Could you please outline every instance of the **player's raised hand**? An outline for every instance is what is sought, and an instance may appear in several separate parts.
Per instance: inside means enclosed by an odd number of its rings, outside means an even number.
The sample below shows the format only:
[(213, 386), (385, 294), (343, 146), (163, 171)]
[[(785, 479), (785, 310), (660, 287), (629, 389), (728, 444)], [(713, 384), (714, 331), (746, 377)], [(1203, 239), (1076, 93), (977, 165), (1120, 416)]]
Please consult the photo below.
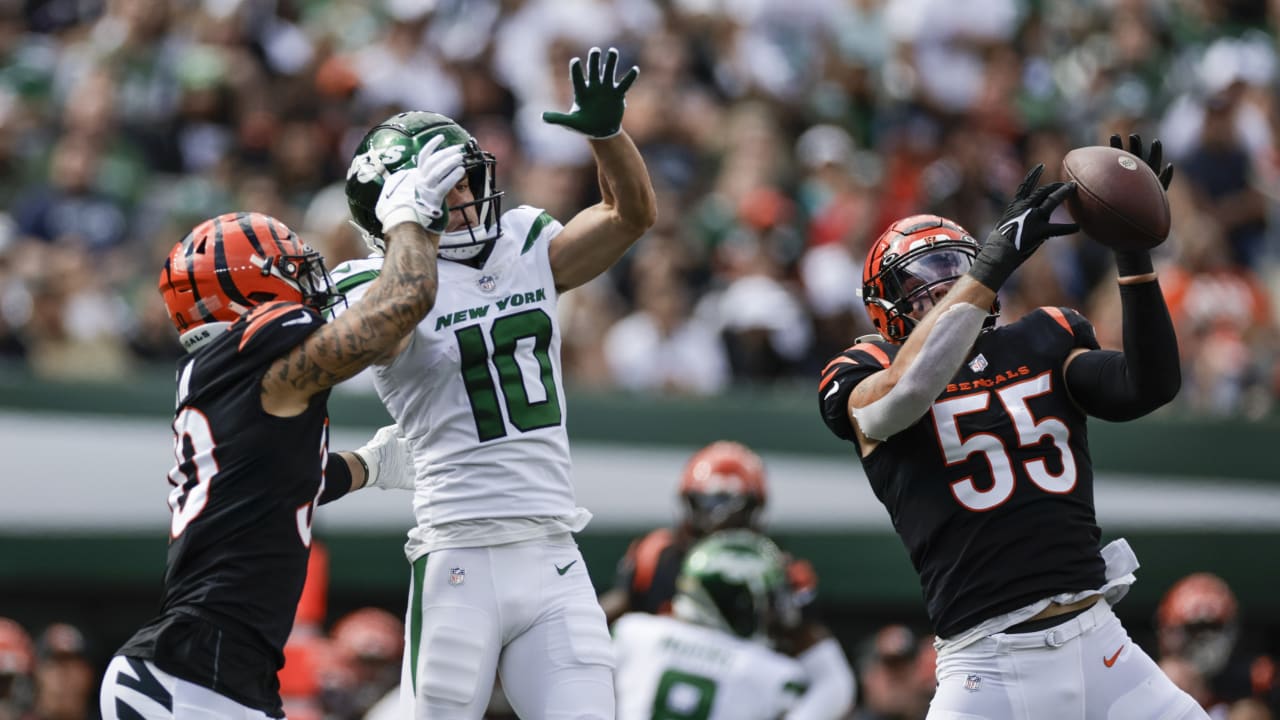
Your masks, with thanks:
[(1018, 266), (1048, 238), (1075, 233), (1079, 228), (1075, 223), (1053, 223), (1050, 218), (1052, 213), (1075, 189), (1075, 183), (1056, 182), (1037, 187), (1045, 166), (1039, 163), (1026, 175), (996, 226), (987, 237), (969, 273), (989, 289), (998, 290)]
[(438, 149), (445, 139), (441, 134), (429, 139), (422, 148), (412, 166), (403, 167), (394, 173), (384, 174), (382, 190), (375, 208), (375, 213), (385, 232), (396, 225), (405, 222), (414, 222), (437, 234), (445, 231), (448, 221), (448, 212), (444, 201), (447, 194), (463, 177), (463, 147), (458, 145)]
[[(1173, 164), (1166, 164), (1162, 169), (1163, 154), (1161, 141), (1157, 139), (1152, 141), (1149, 155), (1144, 157), (1142, 140), (1139, 134), (1129, 134), (1129, 147), (1127, 151), (1145, 161), (1158, 178), (1163, 188), (1167, 190), (1171, 182), (1174, 172)], [(1110, 138), (1111, 147), (1125, 151), (1123, 140), (1119, 134), (1113, 134)]]
[(620, 53), (614, 48), (610, 48), (601, 71), (601, 49), (592, 47), (588, 55), (587, 72), (584, 76), (580, 58), (574, 58), (570, 65), (570, 73), (574, 91), (574, 104), (568, 113), (548, 111), (543, 113), (542, 118), (545, 122), (563, 126), (592, 138), (601, 139), (613, 136), (619, 132), (625, 108), (625, 94), (639, 74), (639, 68), (634, 66), (619, 80), (614, 79)]

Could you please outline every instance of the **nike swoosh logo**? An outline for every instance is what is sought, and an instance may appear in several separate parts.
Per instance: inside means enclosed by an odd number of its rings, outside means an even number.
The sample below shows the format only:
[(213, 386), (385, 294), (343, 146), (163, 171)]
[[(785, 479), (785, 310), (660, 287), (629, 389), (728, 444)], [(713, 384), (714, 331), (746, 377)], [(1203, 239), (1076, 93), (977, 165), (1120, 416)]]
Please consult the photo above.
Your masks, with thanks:
[(1125, 646), (1126, 645), (1122, 645), (1110, 658), (1104, 658), (1103, 661), (1104, 665), (1108, 668), (1110, 668), (1114, 665), (1121, 653)]
[(832, 397), (838, 391), (839, 387), (839, 381), (835, 380), (832, 384), (831, 388), (826, 394), (823, 399), (828, 399)]
[(562, 576), (578, 561), (574, 560), (562, 567), (557, 565), (555, 567), (558, 574)]
[(281, 323), (281, 326), (303, 325), (310, 324), (312, 321), (310, 314), (304, 312), (301, 316), (292, 320)]
[[(1022, 250), (1022, 233), (1026, 218), (1033, 209), (1028, 209), (1018, 216), (999, 226), (998, 231), (1013, 242), (1015, 249)], [(1012, 237), (1005, 231), (1012, 228), (1015, 231)]]

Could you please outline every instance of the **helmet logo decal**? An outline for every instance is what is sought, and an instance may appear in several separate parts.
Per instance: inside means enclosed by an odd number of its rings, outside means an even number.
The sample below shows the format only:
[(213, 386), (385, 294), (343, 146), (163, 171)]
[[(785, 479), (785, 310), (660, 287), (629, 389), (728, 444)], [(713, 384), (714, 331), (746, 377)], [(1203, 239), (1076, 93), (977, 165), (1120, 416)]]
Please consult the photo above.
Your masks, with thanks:
[(373, 148), (354, 157), (349, 167), (346, 178), (350, 180), (354, 177), (358, 183), (366, 183), (382, 176), (386, 171), (386, 166), (398, 163), (403, 157), (404, 147), (400, 145), (393, 145), (382, 148)]

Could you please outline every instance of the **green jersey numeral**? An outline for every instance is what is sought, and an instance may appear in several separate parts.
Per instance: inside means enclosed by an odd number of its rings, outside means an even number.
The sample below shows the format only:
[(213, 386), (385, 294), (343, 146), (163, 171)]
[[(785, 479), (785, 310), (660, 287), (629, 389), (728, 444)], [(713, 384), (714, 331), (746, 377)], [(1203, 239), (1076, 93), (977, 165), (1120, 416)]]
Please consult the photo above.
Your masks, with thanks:
[[(716, 682), (712, 678), (686, 673), (672, 669), (663, 673), (658, 684), (651, 720), (707, 720), (710, 715), (717, 688)], [(679, 701), (679, 707), (673, 707), (673, 698)], [(677, 698), (671, 697), (678, 692)]]
[[(461, 371), (473, 413), (478, 436), (482, 442), (504, 437), (508, 431), (499, 404), (498, 393), (489, 370), (490, 360), (497, 371), (507, 415), (512, 425), (522, 432), (559, 425), (563, 419), (549, 350), (553, 331), (551, 318), (539, 308), (519, 313), (501, 317), (494, 321), (490, 333), (493, 350), (491, 359), (482, 328), (476, 324), (455, 331), (461, 354)], [(545, 393), (545, 400), (531, 401), (516, 355), (520, 341), (532, 338), (532, 353), (538, 365), (539, 380)]]

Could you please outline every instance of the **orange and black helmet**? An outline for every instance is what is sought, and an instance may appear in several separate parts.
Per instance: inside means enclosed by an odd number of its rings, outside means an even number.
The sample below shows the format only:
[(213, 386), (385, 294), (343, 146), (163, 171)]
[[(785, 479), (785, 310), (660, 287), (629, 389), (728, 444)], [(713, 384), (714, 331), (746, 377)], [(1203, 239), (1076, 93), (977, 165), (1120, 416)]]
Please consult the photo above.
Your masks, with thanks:
[(685, 467), (680, 484), (680, 495), (685, 511), (685, 522), (689, 529), (700, 535), (727, 528), (755, 528), (767, 500), (767, 492), (764, 465), (759, 455), (740, 443), (729, 441), (717, 441), (703, 448), (693, 455)]
[(334, 290), (322, 257), (279, 220), (260, 213), (240, 212), (226, 214), (204, 221), (172, 248), (159, 277), (159, 290), (184, 347), (192, 352), (255, 306), (272, 301), (290, 301), (305, 304), (323, 313), (341, 298)]
[[(937, 292), (950, 288), (950, 283), (968, 271), (977, 255), (980, 245), (966, 230), (953, 221), (934, 215), (916, 215), (898, 220), (889, 226), (870, 247), (863, 269), (862, 298), (875, 330), (888, 341), (898, 343), (905, 341), (917, 322), (938, 298)], [(989, 324), (993, 324), (999, 308), (995, 304)]]

